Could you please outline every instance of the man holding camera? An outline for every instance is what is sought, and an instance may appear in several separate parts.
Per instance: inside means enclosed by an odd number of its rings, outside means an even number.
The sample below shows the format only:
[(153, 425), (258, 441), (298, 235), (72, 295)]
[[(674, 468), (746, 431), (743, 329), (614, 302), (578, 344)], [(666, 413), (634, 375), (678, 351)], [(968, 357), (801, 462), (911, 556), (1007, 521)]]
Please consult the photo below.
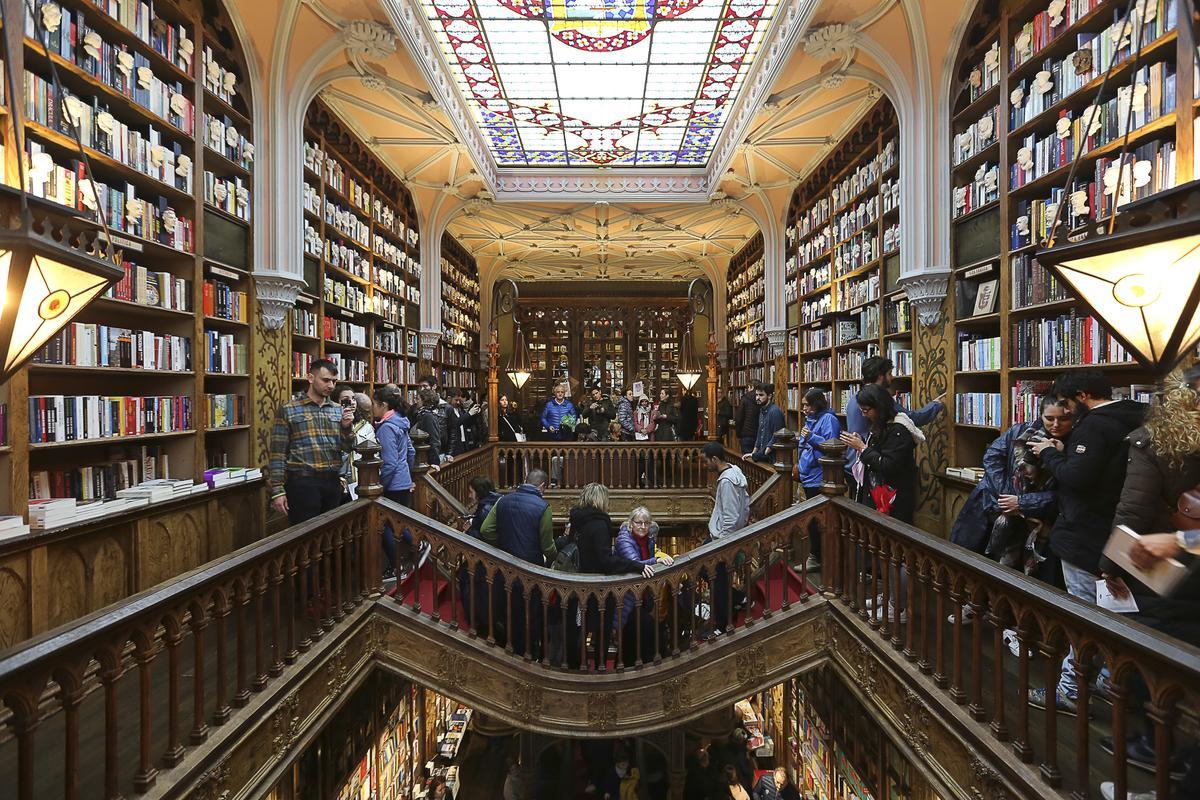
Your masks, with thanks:
[(287, 515), (292, 526), (335, 508), (340, 504), (342, 493), (341, 482), (342, 454), (353, 447), (354, 400), (352, 396), (345, 397), (345, 405), (338, 405), (331, 398), (337, 379), (337, 366), (327, 358), (312, 361), (308, 374), (309, 387), (306, 393), (283, 404), (276, 412), (270, 440), (269, 481), (272, 508), (279, 513)]

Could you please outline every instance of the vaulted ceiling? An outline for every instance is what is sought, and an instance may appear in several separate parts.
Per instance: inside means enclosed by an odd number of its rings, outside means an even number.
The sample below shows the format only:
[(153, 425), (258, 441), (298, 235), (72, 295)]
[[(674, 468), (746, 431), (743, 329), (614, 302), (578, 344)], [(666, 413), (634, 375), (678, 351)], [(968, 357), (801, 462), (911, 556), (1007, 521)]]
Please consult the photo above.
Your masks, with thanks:
[[(778, 224), (794, 187), (881, 96), (870, 77), (897, 68), (911, 70), (910, 6), (919, 0), (790, 0), (684, 0), (421, 0), (272, 0), (238, 6), (256, 52), (273, 54), (261, 72), (293, 71), (311, 86), (410, 184), (423, 220), (449, 219), (448, 230), (477, 256), (485, 279), (596, 276), (624, 279), (664, 279), (723, 274), (729, 256), (753, 236), (765, 219)], [(615, 179), (633, 187), (626, 197), (565, 202), (555, 188), (572, 179), (570, 164), (607, 159), (596, 148), (620, 146), (629, 167), (589, 167), (573, 188)], [(683, 150), (696, 165), (691, 170), (656, 167), (654, 180), (702, 188), (704, 193), (677, 201), (637, 199), (644, 170), (636, 154), (660, 147), (654, 160), (677, 158)], [(713, 24), (724, 15), (757, 14), (762, 28), (739, 61), (721, 62), (717, 51), (730, 43)], [(552, 180), (540, 180), (539, 167), (525, 166), (519, 203), (495, 195), (493, 175), (504, 172), (505, 158), (561, 160)], [(466, 18), (481, 11), (494, 19), (492, 37), (509, 37), (503, 48), (489, 48), (487, 37), (474, 38), (459, 65), (447, 63), (472, 31), (437, 16), (450, 11)], [(719, 123), (738, 138), (725, 150), (683, 148), (698, 121)], [(691, 10), (700, 15), (685, 40), (702, 51), (655, 56), (656, 37), (669, 43), (670, 25), (684, 25)], [(723, 86), (757, 101), (745, 114), (733, 99), (719, 113), (704, 99), (715, 78), (730, 78)], [(574, 49), (578, 69), (558, 65), (552, 56), (566, 52), (563, 40), (592, 42), (591, 49)], [(798, 42), (785, 60), (776, 34), (786, 25), (802, 26)], [(512, 42), (541, 31), (537, 50), (523, 62)], [(640, 61), (641, 97), (629, 97), (637, 76), (615, 68), (619, 60)], [(595, 42), (616, 35), (638, 41), (605, 54)], [(653, 112), (682, 108), (675, 134)], [(750, 89), (755, 69), (769, 66), (773, 80)], [(486, 106), (481, 98), (499, 91), (516, 104)], [(890, 62), (886, 69), (861, 44), (869, 38)], [(513, 132), (489, 138), (488, 122), (513, 125)], [(939, 23), (948, 32), (960, 11), (956, 2)], [(521, 105), (548, 113), (531, 120)], [(410, 54), (404, 43), (415, 39), (421, 50)], [(480, 86), (498, 76), (510, 84)], [(515, 116), (496, 116), (495, 110), (516, 109)]]

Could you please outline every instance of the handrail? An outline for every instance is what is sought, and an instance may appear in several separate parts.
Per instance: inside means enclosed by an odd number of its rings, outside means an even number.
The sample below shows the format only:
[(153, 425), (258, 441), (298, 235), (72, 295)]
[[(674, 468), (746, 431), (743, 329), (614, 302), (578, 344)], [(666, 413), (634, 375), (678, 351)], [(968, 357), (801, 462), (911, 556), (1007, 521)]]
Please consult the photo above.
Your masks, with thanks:
[(547, 668), (603, 672), (640, 667), (700, 646), (702, 628), (715, 624), (729, 631), (754, 624), (807, 598), (804, 574), (789, 571), (796, 547), (805, 547), (809, 520), (820, 521), (826, 500), (819, 497), (685, 554), (669, 566), (658, 566), (652, 578), (567, 574), (515, 559), (500, 549), (449, 528), (390, 501), (380, 501), (380, 514), (415, 545), (431, 551), (430, 566), (399, 586), (396, 599), (417, 614), (448, 625), (450, 630), (471, 638), (479, 637), (526, 661), (540, 661)]
[[(190, 746), (199, 745), (255, 693), (260, 692), (358, 605), (379, 594), (379, 548), (368, 523), (373, 504), (359, 500), (248, 546), (224, 558), (113, 606), (38, 636), (0, 654), (0, 696), (11, 711), (18, 752), (17, 798), (24, 800), (45, 794), (34, 786), (58, 775), (43, 768), (35, 770), (34, 735), (42, 719), (60, 710), (64, 715), (63, 797), (78, 797), (79, 766), (87, 759), (102, 764), (105, 797), (147, 792), (155, 781), (159, 765), (178, 765)], [(79, 709), (97, 673), (104, 696), (103, 752), (83, 752), (79, 728)], [(139, 719), (138, 770), (130, 777), (119, 752), (120, 717), (136, 711)], [(137, 680), (137, 709), (121, 708), (122, 680)], [(206, 666), (215, 660), (215, 697), (207, 697)], [(167, 686), (153, 681), (165, 651)], [(191, 731), (183, 731), (183, 707), (191, 706)], [(153, 739), (156, 724), (166, 731), (166, 743)], [(181, 654), (190, 649), (192, 664), (181, 665)], [(48, 691), (58, 708), (44, 708)], [(189, 668), (194, 679), (180, 680)]]
[[(1063, 713), (1052, 702), (1069, 646), (1076, 655), (1068, 663), (1078, 688), (1077, 706), (1109, 728), (1118, 744), (1135, 732), (1127, 704), (1133, 701), (1155, 744), (1155, 788), (1159, 798), (1171, 797), (1171, 741), (1186, 726), (1195, 730), (1200, 712), (1200, 649), (1126, 618), (1083, 602), (1037, 580), (840, 497), (833, 502), (836, 524), (825, 529), (823, 560), (826, 592), (919, 670), (952, 703), (963, 706), (995, 744), (1009, 746), (1022, 762), (1035, 765), (1044, 784), (1083, 796), (1094, 790), (1097, 778), (1114, 781), (1120, 798), (1129, 787), (1127, 753), (1122, 743), (1112, 749), (1111, 770), (1093, 761), (1090, 739), (1096, 732), (1087, 713), (1077, 714), (1070, 729), (1058, 728)], [(1107, 692), (1111, 707), (1091, 702), (1098, 661), (1110, 668)], [(1030, 711), (1028, 689), (1047, 688), (1051, 709)], [(1072, 770), (1059, 767), (1059, 749), (1066, 744), (1076, 756)], [(1014, 655), (1005, 641), (1005, 630), (1015, 630), (1018, 654)], [(1041, 659), (1041, 676), (1030, 676), (1034, 650)], [(1030, 731), (1033, 714), (1042, 717), (1040, 737)]]
[[(1116, 780), (1119, 797), (1130, 785), (1125, 748), (1116, 746), (1112, 760), (1093, 758), (1095, 731), (1087, 713), (1062, 726), (1060, 711), (1029, 711), (1027, 689), (1056, 685), (1068, 644), (1078, 653), (1068, 666), (1078, 678), (1080, 707), (1105, 720), (1119, 743), (1143, 721), (1157, 746), (1155, 788), (1162, 799), (1171, 796), (1171, 743), (1200, 717), (1200, 650), (1097, 607), (839, 496), (842, 461), (827, 457), (825, 496), (794, 505), (657, 569), (653, 577), (570, 574), (519, 561), (501, 550), (387, 500), (360, 500), (255, 544), (161, 586), (0, 653), (0, 696), (9, 709), (18, 750), (18, 800), (46, 796), (45, 783), (62, 779), (63, 796), (77, 798), (80, 763), (103, 763), (105, 796), (145, 794), (154, 783), (158, 765), (175, 766), (284, 670), (362, 604), (380, 595), (378, 531), (387, 523), (429, 556), (398, 586), (396, 600), (408, 615), (449, 635), (474, 640), (509, 658), (564, 673), (643, 672), (666, 659), (705, 651), (703, 607), (728, 609), (729, 632), (761, 625), (820, 591), (830, 603), (833, 617), (914, 665), (906, 678), (932, 697), (963, 707), (978, 739), (1012, 751), (1050, 786), (1085, 797), (1099, 778)], [(100, 738), (80, 741), (80, 709), (95, 679), (106, 709)], [(787, 565), (803, 563), (812, 522), (822, 537), (822, 587), (812, 586), (803, 566), (795, 573)], [(139, 715), (137, 773), (122, 762), (117, 744), (121, 717)], [(63, 777), (34, 758), (50, 730), (62, 731)], [(1096, 659), (1111, 667), (1111, 710), (1090, 702)], [(137, 682), (136, 709), (122, 707), (122, 680)], [(1013, 656), (1003, 640), (1005, 628), (1015, 628), (1021, 652)], [(1074, 769), (1060, 767), (1059, 750), (1070, 746)], [(63, 724), (35, 730), (52, 713), (63, 713)], [(451, 508), (454, 498), (437, 486), (438, 501)], [(1033, 677), (1034, 649), (1040, 655), (1040, 679)], [(737, 607), (739, 589), (747, 594), (744, 608)], [(152, 680), (166, 671), (166, 686)]]

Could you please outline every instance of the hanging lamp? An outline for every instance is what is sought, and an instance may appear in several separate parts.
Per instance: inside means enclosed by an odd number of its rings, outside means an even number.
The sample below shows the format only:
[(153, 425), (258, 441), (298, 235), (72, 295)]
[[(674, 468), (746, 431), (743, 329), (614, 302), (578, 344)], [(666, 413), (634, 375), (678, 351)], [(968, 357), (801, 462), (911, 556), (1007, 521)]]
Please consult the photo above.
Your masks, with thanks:
[[(35, 217), (28, 192), (24, 145), (24, 119), (14, 76), (8, 36), (4, 36), (3, 53), (8, 102), (6, 106), (17, 151), (19, 188), (4, 186), (0, 193), (19, 196), (19, 210), (0, 221), (0, 284), (5, 291), (0, 313), (0, 383), (7, 380), (53, 336), (62, 329), (110, 285), (123, 277), (123, 272), (109, 259), (99, 257), (95, 232), (75, 232), (67, 222), (52, 221), (54, 205), (34, 198), (46, 211)], [(37, 40), (46, 51), (56, 95), (62, 100), (67, 98), (49, 53), (40, 16), (26, 3)], [(71, 127), (92, 192), (98, 192), (89, 161), (81, 143), (76, 122), (64, 106), (63, 112)], [(0, 4), (0, 24), (5, 32), (10, 30), (5, 4)], [(100, 229), (107, 238), (109, 230), (100, 214)], [(117, 253), (108, 239), (107, 253)], [(97, 193), (95, 207), (102, 208)]]
[[(1161, 377), (1169, 372), (1200, 344), (1200, 181), (1189, 182), (1136, 201), (1117, 207), (1127, 178), (1132, 186), (1132, 169), (1126, 170), (1132, 123), (1133, 102), (1127, 104), (1124, 140), (1115, 164), (1117, 180), (1107, 234), (1055, 246), (1058, 227), (1082, 156), (1083, 141), (1079, 142), (1045, 242), (1035, 253), (1037, 261), (1067, 283), (1137, 361)], [(1136, 50), (1129, 63), (1138, 64), (1144, 47), (1143, 24), (1136, 0), (1129, 0), (1122, 33), (1127, 36), (1136, 16)], [(1114, 55), (1082, 131), (1090, 131), (1107, 84), (1118, 64)], [(1188, 0), (1192, 13), (1183, 18), (1195, 20), (1195, 2)]]

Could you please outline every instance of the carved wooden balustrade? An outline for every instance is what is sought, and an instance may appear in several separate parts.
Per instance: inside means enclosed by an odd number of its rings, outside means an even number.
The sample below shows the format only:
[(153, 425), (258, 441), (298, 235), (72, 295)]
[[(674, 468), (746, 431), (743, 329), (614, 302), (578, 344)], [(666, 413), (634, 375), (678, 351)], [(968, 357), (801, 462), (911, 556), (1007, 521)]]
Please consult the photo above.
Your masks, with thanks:
[[(928, 691), (965, 710), (979, 735), (1000, 749), (1007, 748), (1046, 785), (1078, 798), (1097, 797), (1100, 780), (1115, 781), (1118, 799), (1128, 791), (1154, 789), (1160, 800), (1172, 797), (1172, 772), (1178, 780), (1181, 767), (1171, 756), (1197, 758), (1197, 720), (1200, 707), (1200, 650), (1117, 615), (1079, 601), (1054, 588), (917, 529), (880, 516), (862, 506), (838, 497), (823, 540), (824, 593), (845, 616), (863, 622), (881, 649), (889, 648), (924, 677)], [(1079, 690), (1077, 717), (1059, 710), (1031, 708), (1026, 695), (1030, 688), (1048, 687), (1052, 699), (1069, 646), (1076, 655), (1064, 668), (1073, 670)], [(1130, 784), (1125, 738), (1148, 730), (1154, 752), (1154, 779), (1144, 778), (1136, 788)], [(1100, 702), (1093, 687), (1101, 664), (1109, 670), (1106, 702)], [(1020, 655), (1014, 655), (1005, 641), (1005, 629), (1016, 631)], [(1119, 744), (1114, 748), (1097, 740), (1106, 732)], [(1200, 762), (1186, 780), (1200, 780)], [(1067, 751), (1072, 763), (1060, 764), (1061, 751)]]
[[(744, 632), (769, 633), (814, 615), (825, 620), (820, 646), (871, 701), (886, 709), (882, 683), (900, 684), (905, 708), (898, 723), (916, 753), (935, 762), (948, 741), (973, 754), (971, 781), (978, 797), (1095, 797), (1099, 780), (1115, 780), (1118, 793), (1153, 788), (1162, 800), (1174, 796), (1172, 753), (1194, 752), (1200, 693), (1200, 651), (1088, 604), (837, 495), (844, 491), (839, 447), (830, 446), (825, 457), (825, 496), (797, 504), (658, 568), (652, 577), (575, 575), (535, 567), (377, 495), (368, 461), (359, 469), (366, 498), (244, 549), (165, 585), (0, 654), (0, 689), (15, 750), (15, 797), (79, 797), (83, 778), (105, 798), (172, 793), (157, 771), (211, 762), (214, 748), (233, 747), (241, 732), (227, 723), (283, 675), (302, 673), (320, 650), (374, 612), (373, 601), (397, 609), (385, 616), (450, 646), (493, 653), (490, 669), (545, 672), (548, 682), (603, 673), (606, 693), (657, 679), (655, 665), (678, 672), (728, 655)], [(1081, 714), (1069, 719), (1057, 710), (1029, 710), (1027, 689), (1056, 685), (1068, 645), (1074, 647)], [(393, 598), (379, 597), (380, 532), (388, 522), (419, 558)], [(1154, 748), (1155, 774), (1140, 781), (1130, 771), (1124, 746), (1102, 750), (1098, 738), (1108, 732), (1120, 743), (1144, 727)], [(823, 539), (820, 579), (786, 567), (805, 564), (806, 539), (814, 529)], [(705, 611), (719, 605), (730, 608), (729, 633), (705, 641)], [(1108, 707), (1092, 699), (1091, 681), (1102, 662), (1109, 670)], [(1015, 629), (1021, 654), (1012, 656), (1003, 639), (1005, 628)], [(447, 506), (457, 502), (444, 487), (438, 487)]]
[(675, 560), (671, 566), (657, 565), (653, 576), (614, 577), (557, 572), (512, 558), (503, 551), (392, 502), (380, 501), (381, 515), (417, 550), (431, 553), (421, 569), (399, 584), (395, 599), (412, 612), (458, 636), (481, 639), (526, 662), (539, 661), (547, 669), (605, 672), (640, 668), (702, 647), (702, 635), (714, 624), (715, 609), (728, 608), (726, 632), (765, 623), (776, 612), (809, 600), (804, 571), (792, 572), (786, 565), (804, 561), (794, 548), (806, 549), (810, 522), (820, 522), (824, 515), (819, 498), (796, 507), (782, 519), (767, 519), (727, 538), (707, 544)]
[[(468, 480), (480, 474), (491, 478), (500, 491), (510, 490), (524, 481), (530, 469), (543, 469), (549, 476), (548, 496), (572, 496), (587, 483), (598, 482), (625, 497), (643, 497), (648, 493), (673, 493), (679, 497), (711, 495), (714, 477), (706, 468), (699, 442), (527, 442), (523, 443), (495, 443), (469, 452), (442, 467), (430, 477), (460, 503), (465, 505)], [(753, 519), (763, 519), (792, 505), (791, 469), (794, 455), (794, 437), (782, 430), (777, 438), (780, 465), (743, 461), (733, 453), (726, 454), (730, 461), (738, 464), (747, 478)], [(418, 462), (422, 462), (420, 436), (416, 436)], [(415, 508), (427, 513), (431, 508), (418, 502)], [(443, 520), (440, 514), (429, 514)], [(448, 506), (442, 497), (441, 506)]]
[[(33, 639), (0, 656), (0, 691), (16, 741), (17, 771), (12, 797), (27, 800), (37, 797), (79, 797), (81, 775), (96, 778), (85, 793), (94, 797), (101, 782), (105, 799), (148, 793), (160, 769), (179, 765), (193, 749), (218, 735), (236, 709), (244, 706), (356, 608), (379, 594), (381, 572), (378, 540), (369, 523), (371, 502), (360, 500), (247, 547), (163, 585)], [(60, 754), (58, 764), (47, 763), (46, 755)], [(122, 749), (127, 750), (136, 739), (136, 758)]]

